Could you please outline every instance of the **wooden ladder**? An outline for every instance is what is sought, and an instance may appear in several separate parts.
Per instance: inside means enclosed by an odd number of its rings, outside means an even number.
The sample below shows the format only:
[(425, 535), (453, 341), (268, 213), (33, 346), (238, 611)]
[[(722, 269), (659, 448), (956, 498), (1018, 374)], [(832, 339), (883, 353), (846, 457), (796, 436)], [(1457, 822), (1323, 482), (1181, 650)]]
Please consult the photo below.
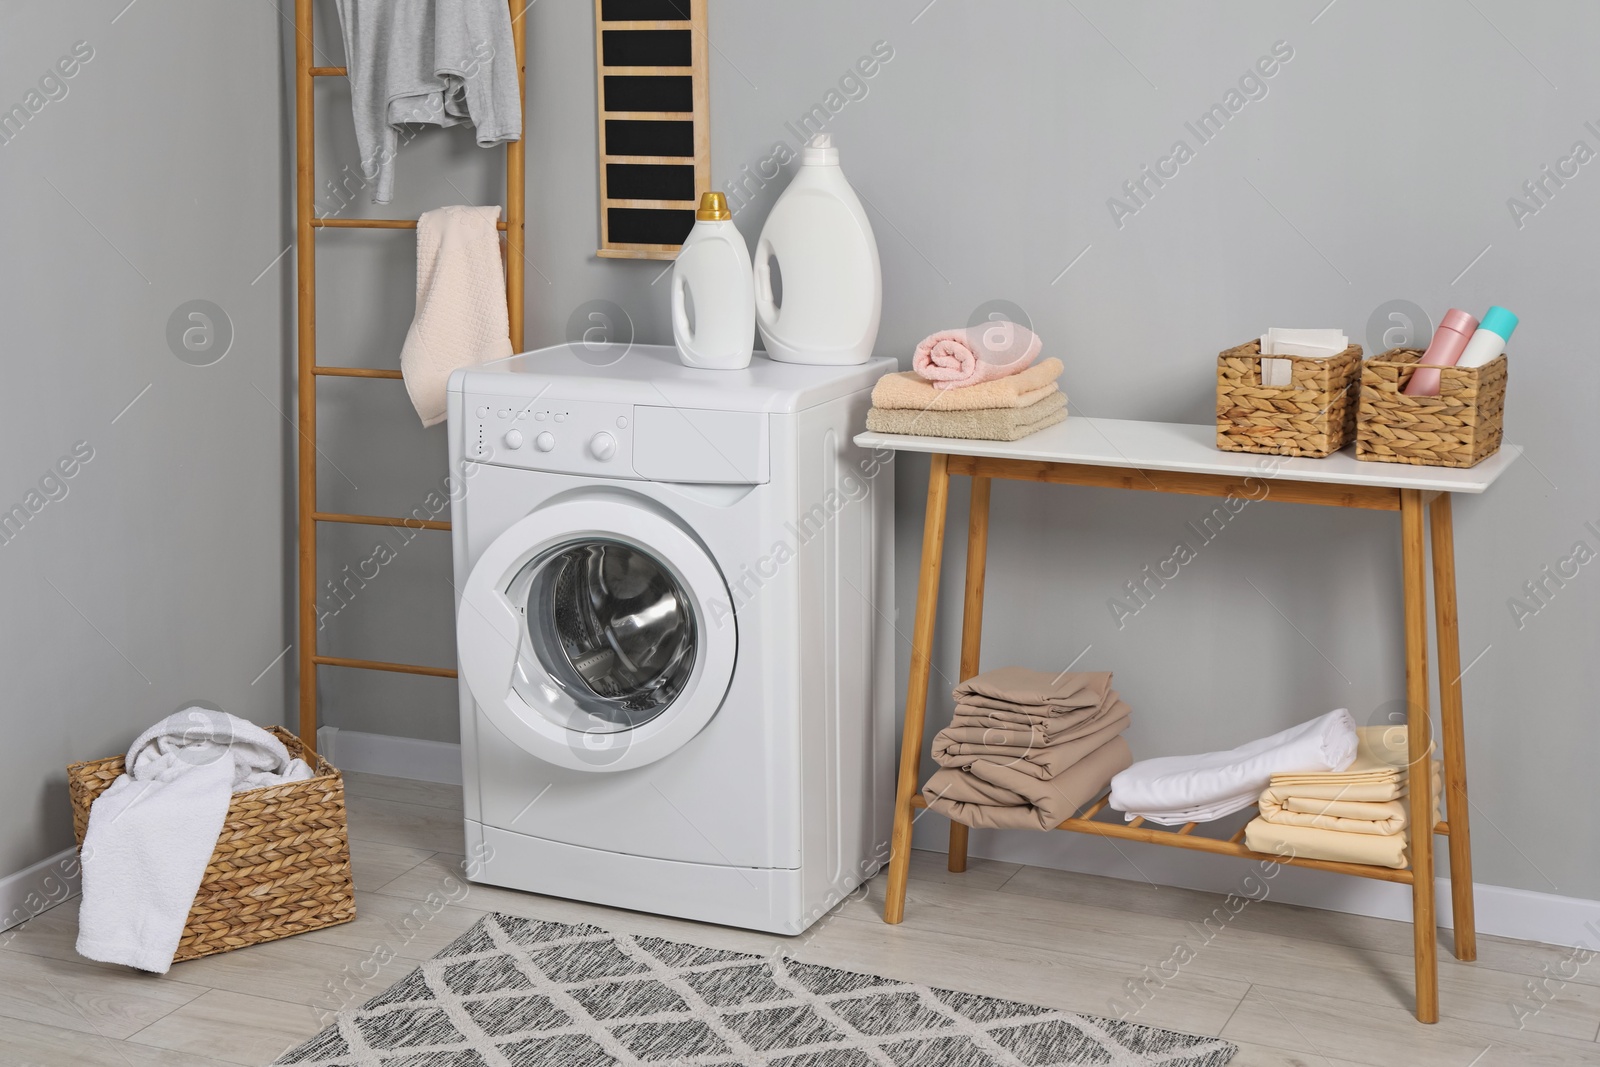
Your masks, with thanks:
[[(316, 304), (316, 236), (318, 229), (416, 229), (415, 219), (337, 219), (317, 216), (315, 209), (315, 116), (314, 87), (316, 78), (346, 76), (348, 68), (314, 65), (313, 0), (295, 0), (296, 222), (298, 309), (298, 526), (299, 736), (308, 749), (315, 752), (318, 721), (317, 668), (323, 666), (383, 671), (435, 677), (457, 677), (456, 669), (321, 655), (317, 643), (318, 527), (322, 522), (448, 531), (451, 523), (413, 518), (321, 512), (317, 505), (317, 378), (328, 377), (400, 380), (401, 370), (326, 366), (317, 363)], [(497, 227), (506, 234), (505, 263), (510, 338), (513, 351), (522, 350), (524, 313), (525, 215), (525, 140), (505, 144), (506, 189), (503, 221)], [(525, 3), (509, 0), (520, 95), (524, 98), (523, 134), (526, 128), (526, 86)]]

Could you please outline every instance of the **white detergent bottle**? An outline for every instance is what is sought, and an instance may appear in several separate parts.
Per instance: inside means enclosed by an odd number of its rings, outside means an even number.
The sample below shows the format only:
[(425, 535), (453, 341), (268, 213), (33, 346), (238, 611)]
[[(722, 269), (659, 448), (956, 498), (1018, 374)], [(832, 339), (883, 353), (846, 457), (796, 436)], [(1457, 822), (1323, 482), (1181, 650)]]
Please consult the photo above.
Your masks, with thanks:
[(751, 361), (755, 331), (751, 263), (747, 247), (733, 221), (723, 193), (709, 191), (702, 196), (692, 230), (681, 246), (672, 274), (672, 317), (674, 337), (680, 360), (686, 366), (705, 369), (735, 370), (747, 367)]
[(803, 150), (797, 174), (775, 204), (763, 229), (755, 252), (754, 273), (756, 319), (768, 354), (774, 360), (802, 364), (845, 365), (865, 363), (871, 356), (881, 320), (882, 278), (878, 250), (866, 212), (839, 167), (838, 154), (828, 134), (817, 134)]

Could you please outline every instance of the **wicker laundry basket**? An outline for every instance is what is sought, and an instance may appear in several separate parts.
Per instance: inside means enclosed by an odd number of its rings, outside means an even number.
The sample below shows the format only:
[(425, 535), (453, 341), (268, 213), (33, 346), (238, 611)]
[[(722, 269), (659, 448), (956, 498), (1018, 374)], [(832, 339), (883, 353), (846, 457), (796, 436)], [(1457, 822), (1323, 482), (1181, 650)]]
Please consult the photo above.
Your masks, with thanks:
[[(191, 908), (173, 961), (180, 962), (346, 922), (355, 918), (354, 889), (350, 866), (343, 780), (339, 772), (320, 756), (315, 756), (313, 779), (234, 793), (220, 835)], [(81, 847), (93, 801), (124, 772), (123, 756), (70, 764), (67, 772), (76, 838)], [(306, 758), (307, 752), (297, 737), (280, 727), (268, 727), (294, 757)]]
[(1504, 352), (1482, 367), (1440, 367), (1440, 391), (1438, 396), (1407, 396), (1403, 392), (1417, 366), (1422, 349), (1396, 348), (1374, 357), (1363, 364), (1357, 432), (1357, 458), (1362, 460), (1464, 468), (1473, 466), (1497, 451), (1501, 445), (1508, 362)]
[(1339, 355), (1321, 359), (1292, 356), (1265, 357), (1291, 361), (1291, 378), (1288, 387), (1264, 386), (1259, 339), (1219, 353), (1217, 372), (1217, 448), (1224, 450), (1308, 457), (1326, 457), (1353, 440), (1360, 375), (1362, 348), (1354, 343)]

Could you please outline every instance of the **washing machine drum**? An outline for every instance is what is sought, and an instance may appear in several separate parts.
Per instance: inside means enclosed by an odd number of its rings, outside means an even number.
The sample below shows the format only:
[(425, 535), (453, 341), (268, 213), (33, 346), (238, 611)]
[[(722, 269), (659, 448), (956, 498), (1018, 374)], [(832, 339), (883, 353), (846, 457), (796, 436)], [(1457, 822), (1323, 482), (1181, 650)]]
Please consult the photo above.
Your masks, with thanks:
[(689, 742), (718, 711), (731, 679), (738, 632), (721, 572), (695, 540), (676, 523), (644, 501), (632, 503), (610, 498), (569, 500), (543, 508), (517, 523), (486, 550), (468, 577), (457, 619), (461, 671), (480, 709), (506, 736), (540, 759), (579, 770), (614, 771), (651, 763)]

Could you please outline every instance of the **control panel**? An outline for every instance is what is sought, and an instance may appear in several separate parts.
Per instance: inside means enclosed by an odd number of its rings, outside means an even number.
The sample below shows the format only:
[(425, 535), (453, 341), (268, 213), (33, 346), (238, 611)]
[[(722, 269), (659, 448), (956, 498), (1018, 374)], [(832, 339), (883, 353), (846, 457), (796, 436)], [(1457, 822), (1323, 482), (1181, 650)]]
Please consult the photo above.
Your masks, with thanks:
[(609, 478), (637, 478), (633, 468), (634, 405), (593, 401), (569, 402), (543, 397), (527, 400), (517, 398), (469, 395), (465, 397), (465, 457), (479, 462), (558, 473), (603, 474)]

